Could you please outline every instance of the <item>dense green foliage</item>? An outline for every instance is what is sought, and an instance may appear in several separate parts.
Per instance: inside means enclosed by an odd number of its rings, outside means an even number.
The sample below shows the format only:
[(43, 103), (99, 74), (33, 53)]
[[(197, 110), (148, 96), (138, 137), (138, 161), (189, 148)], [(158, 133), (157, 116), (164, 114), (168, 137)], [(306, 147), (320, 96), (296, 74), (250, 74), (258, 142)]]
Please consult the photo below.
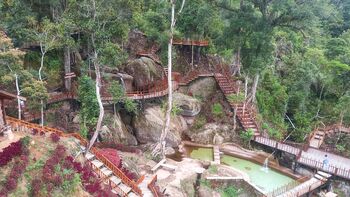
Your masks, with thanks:
[[(273, 1), (237, 0), (192, 0), (186, 2), (182, 13), (178, 15), (175, 33), (175, 38), (209, 39), (210, 46), (200, 52), (221, 55), (229, 65), (235, 55), (239, 52), (242, 65), (241, 74), (250, 78), (260, 75), (257, 92), (257, 103), (260, 114), (259, 118), (268, 132), (276, 138), (284, 138), (288, 132), (292, 132), (291, 138), (302, 142), (318, 122), (328, 124), (337, 123), (350, 124), (350, 92), (350, 0), (329, 0), (325, 1), (311, 0), (306, 1), (286, 0)], [(0, 28), (6, 32), (16, 47), (28, 43), (43, 42), (47, 53), (44, 59), (44, 84), (36, 82), (41, 54), (37, 51), (25, 54), (25, 63), (18, 68), (23, 94), (34, 95), (32, 100), (45, 100), (46, 90), (42, 87), (58, 86), (60, 79), (63, 49), (67, 47), (74, 51), (80, 51), (83, 58), (82, 66), (77, 67), (83, 73), (87, 73), (91, 64), (117, 66), (126, 62), (127, 52), (123, 48), (128, 32), (132, 29), (137, 29), (143, 32), (153, 41), (157, 41), (161, 48), (161, 58), (165, 59), (165, 46), (169, 37), (169, 29), (170, 5), (168, 1), (145, 0), (138, 1), (124, 0), (73, 0), (69, 1), (7, 0), (0, 2)], [(0, 71), (2, 83), (13, 83), (13, 72), (5, 67), (1, 66)], [(92, 88), (93, 84), (88, 84), (86, 101), (95, 103)], [(133, 112), (135, 108), (131, 101), (125, 100), (123, 105)], [(232, 97), (232, 101), (242, 101), (242, 94)], [(89, 120), (94, 121), (95, 110), (86, 110), (93, 114)], [(0, 61), (4, 65), (17, 65), (16, 60), (5, 64)], [(287, 114), (294, 126), (285, 119)], [(178, 9), (182, 1), (176, 1)], [(92, 109), (96, 104), (86, 106)]]
[(79, 115), (79, 117), (81, 125), (81, 132), (82, 136), (87, 136), (89, 130), (95, 126), (97, 120), (98, 114), (98, 106), (97, 99), (95, 93), (95, 84), (90, 77), (86, 76), (82, 76), (79, 80), (78, 99), (80, 101), (81, 105)]
[(129, 113), (133, 113), (137, 112), (137, 103), (135, 102), (131, 99), (126, 96), (125, 91), (123, 87), (119, 82), (113, 82), (115, 81), (111, 82), (110, 86), (108, 90), (111, 95), (112, 95), (113, 99), (114, 106), (114, 110), (117, 111), (116, 107), (118, 103), (119, 104), (123, 105), (127, 112), (128, 111)]

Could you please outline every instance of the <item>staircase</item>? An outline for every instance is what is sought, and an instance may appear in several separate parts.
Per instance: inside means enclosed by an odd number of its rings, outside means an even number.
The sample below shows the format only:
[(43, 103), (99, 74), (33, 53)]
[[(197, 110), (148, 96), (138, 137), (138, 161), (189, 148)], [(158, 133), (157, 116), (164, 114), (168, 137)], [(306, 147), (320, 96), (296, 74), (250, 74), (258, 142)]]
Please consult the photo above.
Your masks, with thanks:
[[(89, 152), (84, 156), (90, 165), (97, 173), (104, 183), (109, 185), (112, 189), (112, 192), (121, 196), (137, 197), (138, 195), (135, 194), (130, 187), (123, 183), (122, 179), (121, 179), (116, 175), (106, 166), (99, 159), (95, 157), (95, 155)], [(81, 150), (85, 150), (85, 146), (81, 146)]]
[[(122, 196), (139, 196), (143, 192), (134, 181), (130, 180), (120, 169), (107, 159), (100, 153), (98, 148), (92, 147), (88, 153), (86, 154), (86, 158), (91, 166), (96, 172), (103, 180), (112, 186), (112, 191)], [(89, 143), (77, 133), (66, 133), (60, 130), (27, 122), (10, 117), (6, 117), (8, 123), (13, 129), (13, 131), (19, 131), (30, 132), (34, 129), (41, 132), (48, 133), (55, 133), (62, 137), (72, 137), (76, 138), (80, 145), (81, 150), (85, 150), (85, 146)], [(117, 179), (120, 179), (121, 182), (117, 184)], [(116, 182), (113, 186), (113, 180)]]
[(148, 188), (148, 184), (152, 181), (152, 176), (148, 175), (146, 175), (143, 181), (138, 185), (142, 191), (143, 197), (151, 197), (155, 196), (153, 195), (151, 190)]
[[(244, 130), (252, 130), (254, 133), (254, 135), (259, 135), (259, 129), (257, 124), (255, 120), (255, 113), (254, 115), (252, 106), (248, 105), (247, 104), (246, 106), (244, 102), (238, 103), (233, 103), (231, 102), (229, 103), (232, 109), (237, 109), (236, 115)], [(238, 90), (239, 89), (233, 85), (235, 85), (235, 81), (233, 81), (226, 76), (219, 73), (216, 73), (214, 76), (220, 88), (229, 102), (228, 97), (228, 96), (232, 94), (237, 94)]]
[(277, 196), (280, 197), (292, 197), (290, 196), (297, 197), (302, 196), (312, 191), (325, 184), (327, 181), (331, 176), (331, 175), (321, 171), (318, 171), (312, 178), (297, 186)]
[(321, 127), (323, 128), (317, 128), (313, 133), (310, 140), (309, 141), (309, 146), (315, 148), (317, 148), (318, 149), (322, 144), (325, 138), (326, 133), (325, 128)]
[(220, 156), (220, 151), (219, 146), (215, 145), (213, 148), (214, 159), (213, 157), (214, 161), (215, 164), (220, 164), (221, 163)]

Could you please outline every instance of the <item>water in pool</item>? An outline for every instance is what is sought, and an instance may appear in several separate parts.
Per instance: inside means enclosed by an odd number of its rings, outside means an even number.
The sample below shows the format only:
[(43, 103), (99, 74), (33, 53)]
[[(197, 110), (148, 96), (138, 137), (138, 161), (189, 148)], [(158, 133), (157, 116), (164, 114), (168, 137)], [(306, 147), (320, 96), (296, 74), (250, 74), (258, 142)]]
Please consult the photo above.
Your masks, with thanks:
[(213, 149), (211, 148), (207, 148), (191, 147), (185, 147), (188, 149), (191, 158), (203, 160), (208, 161), (213, 161)]
[(249, 177), (250, 178), (250, 182), (267, 193), (273, 191), (273, 190), (289, 183), (293, 181), (293, 179), (289, 177), (270, 169), (268, 171), (264, 170), (262, 166), (246, 160), (226, 155), (224, 155), (221, 159), (222, 164), (226, 164), (246, 173)]

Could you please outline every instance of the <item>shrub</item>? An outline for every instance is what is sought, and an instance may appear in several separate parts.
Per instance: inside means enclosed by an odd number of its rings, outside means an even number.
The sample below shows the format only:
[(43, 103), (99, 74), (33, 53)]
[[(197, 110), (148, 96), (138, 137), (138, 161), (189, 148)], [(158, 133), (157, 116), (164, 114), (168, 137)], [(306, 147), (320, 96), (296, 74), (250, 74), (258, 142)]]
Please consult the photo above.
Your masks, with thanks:
[(209, 166), (208, 171), (212, 174), (216, 174), (218, 171), (218, 169), (216, 165), (210, 165), (210, 168)]
[(139, 149), (134, 147), (128, 146), (121, 144), (117, 144), (113, 142), (104, 142), (98, 146), (101, 148), (111, 148), (116, 149), (123, 152), (128, 152), (133, 153), (140, 154), (143, 152)]
[(37, 196), (39, 194), (41, 187), (42, 183), (41, 180), (37, 179), (33, 179), (31, 183), (31, 192), (30, 190), (31, 196)]
[(243, 93), (239, 93), (238, 95), (236, 94), (231, 94), (227, 96), (228, 101), (231, 103), (240, 103), (244, 101), (245, 99), (245, 97)]
[(193, 127), (195, 129), (199, 129), (203, 127), (207, 122), (205, 117), (204, 116), (200, 116), (196, 118), (194, 122)]
[(37, 135), (39, 131), (36, 129), (32, 129), (32, 135)]
[(25, 137), (20, 139), (21, 142), (24, 147), (28, 147), (29, 144), (31, 139), (29, 136), (27, 136)]
[(219, 103), (215, 103), (212, 107), (212, 113), (216, 118), (220, 118), (222, 117), (224, 113), (223, 112), (223, 108), (221, 104)]
[(51, 132), (50, 137), (52, 141), (52, 142), (56, 143), (59, 142), (60, 138), (59, 135), (56, 134), (56, 133), (52, 133)]
[(254, 134), (254, 131), (251, 129), (246, 130), (248, 131), (241, 131), (240, 136), (240, 137), (243, 141), (243, 142), (245, 145), (250, 146), (250, 141)]
[(224, 197), (234, 197), (239, 196), (237, 195), (241, 192), (238, 189), (232, 186), (227, 186), (229, 187), (224, 188), (221, 193), (221, 196)]
[(3, 166), (7, 165), (7, 163), (11, 161), (14, 157), (21, 155), (23, 150), (22, 145), (23, 144), (19, 141), (11, 143), (8, 147), (4, 148), (2, 152), (0, 152), (0, 167)]
[(121, 169), (124, 174), (131, 180), (132, 180), (136, 181), (137, 177), (138, 176), (134, 173), (125, 168), (123, 168)]
[(6, 191), (4, 189), (4, 192), (8, 192), (13, 190), (16, 189), (17, 185), (17, 182), (24, 172), (29, 160), (28, 161), (28, 156), (24, 155), (20, 155), (22, 156), (16, 160), (19, 160), (15, 162), (7, 178), (5, 183)]
[(17, 182), (16, 178), (12, 177), (10, 178), (8, 178), (6, 182), (6, 189), (10, 191), (15, 189), (17, 186)]

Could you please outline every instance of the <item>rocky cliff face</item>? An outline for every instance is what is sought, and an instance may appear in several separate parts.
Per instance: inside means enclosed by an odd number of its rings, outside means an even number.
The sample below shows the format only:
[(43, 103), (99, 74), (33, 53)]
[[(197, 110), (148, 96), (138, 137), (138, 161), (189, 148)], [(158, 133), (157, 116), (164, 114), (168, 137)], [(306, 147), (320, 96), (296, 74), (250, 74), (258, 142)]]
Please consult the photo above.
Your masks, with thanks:
[(173, 94), (173, 101), (175, 105), (181, 109), (180, 115), (184, 116), (188, 116), (192, 117), (198, 115), (201, 110), (201, 105), (200, 101), (190, 96), (176, 92), (176, 93)]
[(114, 114), (116, 115), (111, 115), (109, 116), (113, 119), (112, 120), (109, 125), (104, 125), (101, 130), (100, 135), (103, 141), (107, 142), (111, 142), (117, 144), (122, 144), (134, 146), (138, 144), (137, 140), (133, 134), (132, 128), (131, 128), (123, 122), (119, 113)]
[(138, 59), (136, 59), (128, 63), (126, 67), (123, 68), (123, 70), (134, 78), (133, 83), (136, 88), (146, 88), (148, 84), (153, 82), (158, 81), (164, 78), (164, 71), (161, 65), (160, 65), (156, 63), (151, 59), (146, 57), (142, 57)]
[[(160, 106), (147, 106), (142, 114), (136, 116), (133, 122), (133, 127), (135, 131), (136, 137), (140, 143), (154, 143), (158, 142), (160, 136), (163, 128), (163, 124), (165, 120), (164, 113)], [(173, 116), (170, 127), (170, 131), (166, 138), (167, 145), (173, 147), (177, 147), (181, 141), (181, 137), (183, 132), (188, 129), (185, 121), (182, 116)]]

